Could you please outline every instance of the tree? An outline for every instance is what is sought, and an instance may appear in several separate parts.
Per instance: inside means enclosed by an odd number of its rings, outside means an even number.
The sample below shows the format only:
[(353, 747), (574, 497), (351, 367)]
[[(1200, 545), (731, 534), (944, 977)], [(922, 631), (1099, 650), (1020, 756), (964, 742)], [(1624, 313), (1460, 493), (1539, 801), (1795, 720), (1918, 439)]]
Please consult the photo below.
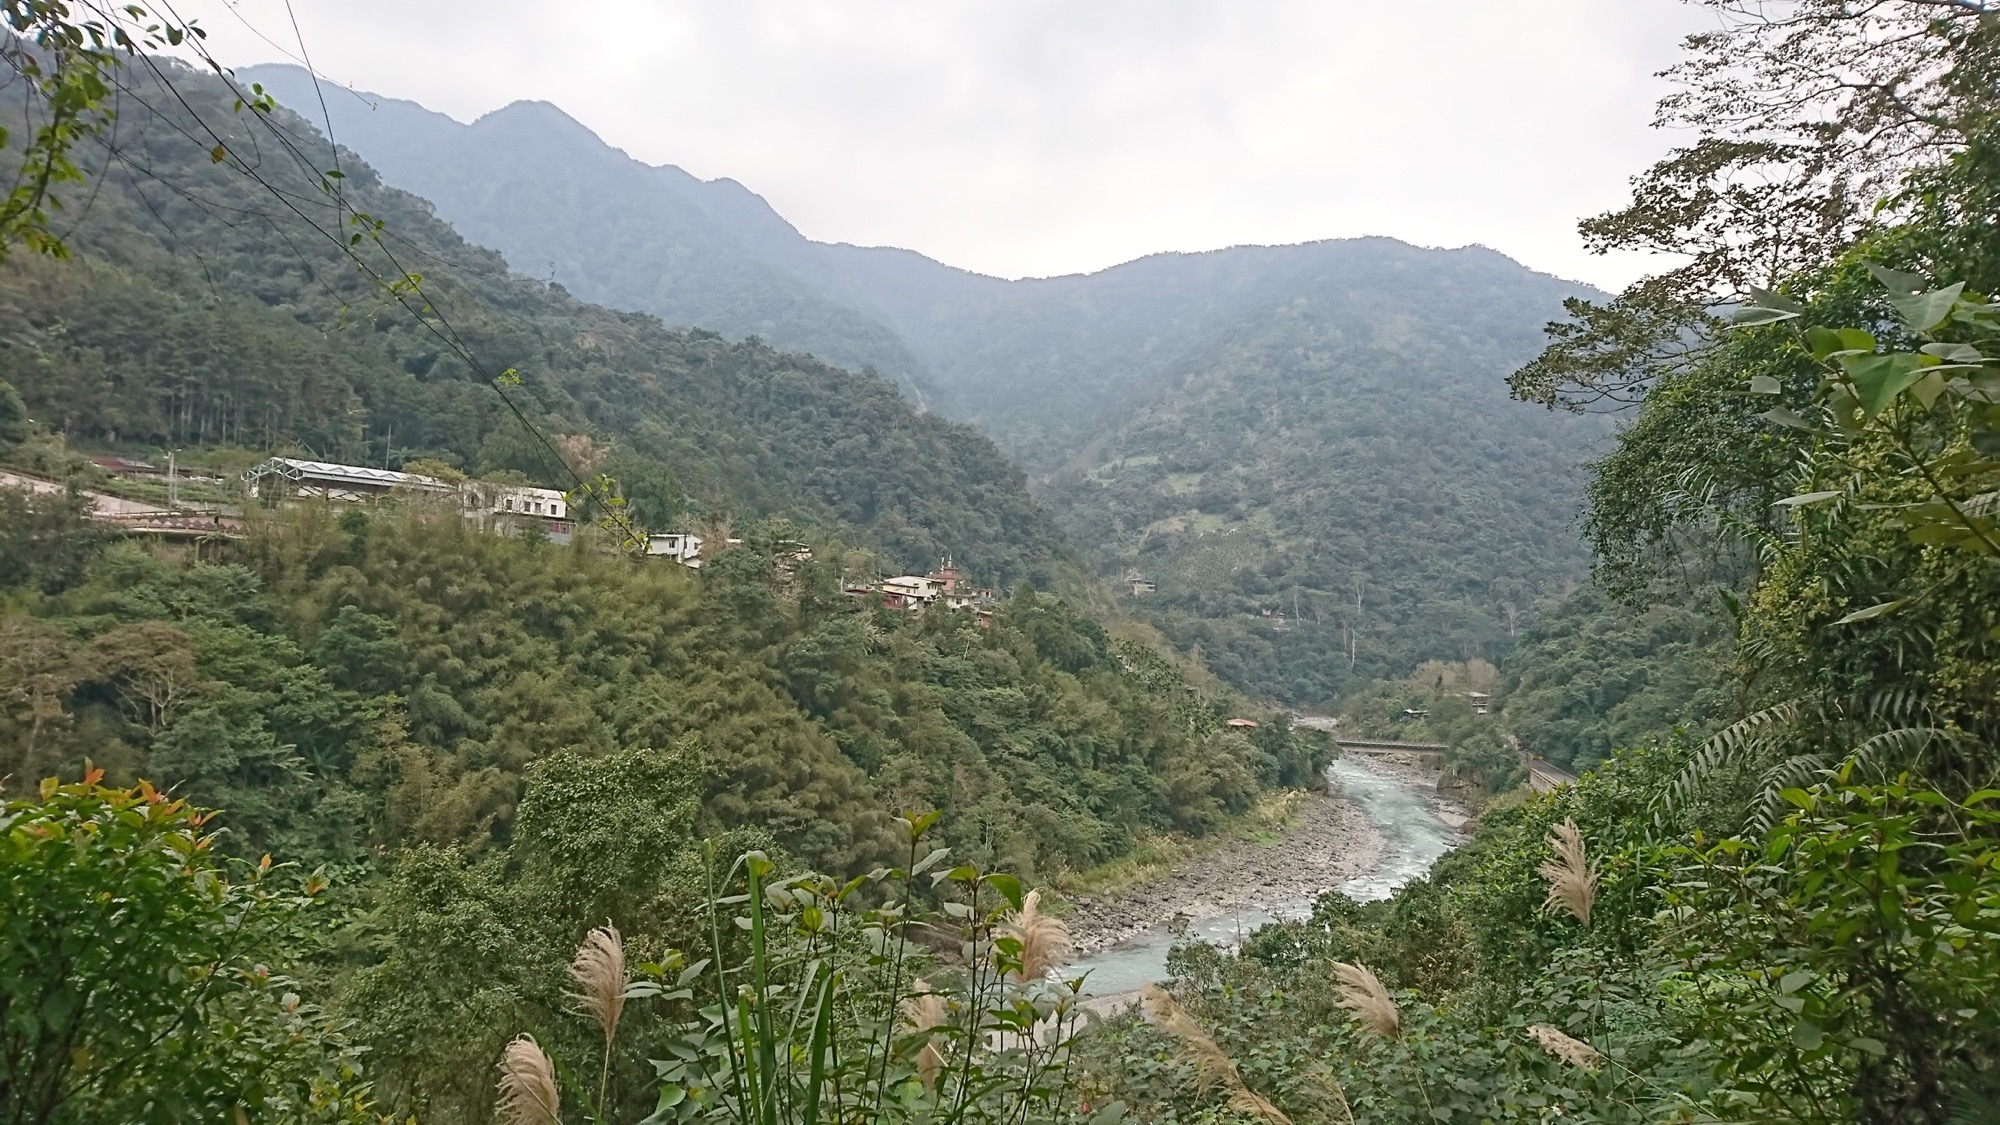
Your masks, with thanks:
[(60, 492), (38, 492), (20, 488), (0, 487), (0, 588), (31, 588), (43, 593), (59, 593), (79, 580), (87, 566), (113, 534), (109, 527), (93, 518), (93, 502), (72, 486)]
[[(64, 207), (58, 191), (66, 185), (83, 184), (87, 173), (71, 156), (80, 142), (106, 134), (114, 118), (115, 72), (136, 56), (198, 39), (201, 31), (177, 19), (161, 20), (138, 5), (115, 6), (84, 5), (83, 19), (63, 0), (6, 0), (1, 10), (10, 33), (0, 58), (24, 82), (28, 105), (20, 163), (0, 207), (0, 261), (18, 244), (37, 252), (65, 258), (68, 245), (51, 227), (51, 215)], [(0, 124), (0, 149), (13, 138), (9, 129)]]
[(111, 683), (129, 720), (155, 736), (166, 728), (184, 704), (212, 687), (201, 679), (196, 664), (196, 647), (189, 635), (159, 621), (141, 621), (112, 629), (91, 641), (84, 652), (96, 678)]
[(61, 629), (49, 623), (23, 615), (0, 618), (0, 698), (12, 709), (9, 718), (28, 727), (27, 739), (19, 761), (7, 762), (0, 769), (2, 777), (25, 765), (32, 768), (39, 739), (44, 729), (70, 718), (63, 701), (79, 678), (72, 659), (76, 646)]
[(0, 1118), (23, 1125), (96, 1122), (169, 1123), (252, 1119), (358, 1123), (371, 1120), (356, 1054), (343, 1044), (338, 1026), (305, 1003), (273, 968), (296, 937), (297, 917), (322, 884), (317, 878), (297, 882), (270, 864), (224, 860), (213, 851), (204, 813), (142, 785), (126, 791), (103, 786), (95, 769), (74, 785), (45, 780), (34, 795), (0, 804)]
[(15, 446), (26, 440), (31, 432), (26, 408), (13, 384), (0, 379), (0, 456), (4, 456)]
[(1986, 0), (1810, 0), (1774, 6), (1748, 0), (1699, 0), (1719, 17), (1718, 29), (1688, 37), (1686, 59), (1664, 73), (1681, 87), (1659, 103), (1655, 125), (1696, 134), (1636, 179), (1628, 206), (1581, 222), (1585, 242), (1596, 252), (1637, 249), (1682, 256), (1684, 265), (1634, 284), (1607, 304), (1571, 299), (1569, 322), (1550, 324), (1546, 351), (1509, 379), (1517, 398), (1575, 409), (1634, 402), (1665, 373), (1681, 369), (1722, 324), (1713, 310), (1832, 258), (1883, 215), (1877, 203), (1894, 199), (1905, 175), (1965, 149), (2000, 105), (1992, 69), (2000, 34), (1992, 18), (2000, 8)]

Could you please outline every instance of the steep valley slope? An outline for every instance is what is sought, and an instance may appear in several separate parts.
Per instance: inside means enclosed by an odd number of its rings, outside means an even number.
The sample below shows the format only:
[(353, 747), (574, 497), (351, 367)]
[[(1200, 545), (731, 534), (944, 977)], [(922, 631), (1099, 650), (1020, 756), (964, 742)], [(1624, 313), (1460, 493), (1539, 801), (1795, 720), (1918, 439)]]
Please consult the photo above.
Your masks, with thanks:
[[(548, 104), (516, 102), (467, 126), (409, 103), (327, 87), (325, 119), (336, 138), (436, 204), (440, 216), (532, 271), (596, 300), (881, 370), (928, 410), (980, 427), (1029, 473), (1032, 486), (1130, 604), (1245, 690), (1299, 706), (1328, 703), (1359, 682), (1430, 660), (1502, 655), (1526, 620), (1582, 577), (1585, 558), (1568, 526), (1578, 498), (1575, 473), (1609, 429), (1599, 419), (1551, 413), (1509, 401), (1501, 379), (1534, 351), (1564, 297), (1586, 291), (1480, 248), (1431, 251), (1381, 237), (1152, 256), (1087, 275), (1006, 281), (947, 266), (909, 250), (812, 242), (743, 185), (636, 162)], [(318, 107), (321, 94), (297, 67), (256, 67), (244, 72), (291, 104)]]
[[(537, 483), (565, 488), (598, 470), (616, 475), (640, 523), (659, 529), (692, 519), (787, 517), (876, 549), (884, 567), (920, 568), (950, 554), (985, 582), (1059, 584), (1079, 570), (1080, 559), (1014, 466), (977, 430), (916, 408), (886, 380), (706, 330), (670, 330), (650, 315), (608, 309), (509, 270), (498, 254), (464, 240), (422, 199), (382, 183), (366, 163), (345, 159), (339, 199), (316, 191), (317, 171), (337, 166), (327, 143), (303, 121), (281, 111), (274, 120), (291, 132), (289, 154), (230, 104), (234, 96), (217, 81), (185, 75), (158, 113), (138, 106), (122, 115), (119, 160), (106, 163), (83, 220), (70, 231), (75, 261), (20, 256), (0, 280), (0, 377), (16, 386), (32, 414), (71, 439), (117, 448), (232, 445), (253, 458), (274, 451), (379, 466), (439, 458), (471, 473), (516, 472)], [(217, 121), (227, 150), (258, 155), (266, 188), (212, 159), (191, 114)], [(408, 270), (426, 276), (419, 298), (398, 300), (381, 288)], [(356, 208), (385, 223), (383, 237), (348, 236)], [(505, 371), (513, 385), (504, 399), (490, 383)]]

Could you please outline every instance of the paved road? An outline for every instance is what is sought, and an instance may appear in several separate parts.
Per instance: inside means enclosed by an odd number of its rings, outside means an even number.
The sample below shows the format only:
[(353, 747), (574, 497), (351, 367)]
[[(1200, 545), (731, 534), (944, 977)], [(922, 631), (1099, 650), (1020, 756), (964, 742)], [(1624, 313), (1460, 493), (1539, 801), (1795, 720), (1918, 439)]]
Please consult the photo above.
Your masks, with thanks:
[[(82, 494), (91, 498), (97, 515), (107, 519), (159, 514), (166, 514), (167, 510), (160, 504), (123, 498), (86, 490)], [(0, 486), (23, 488), (39, 493), (61, 493), (66, 486), (58, 482), (0, 470)]]

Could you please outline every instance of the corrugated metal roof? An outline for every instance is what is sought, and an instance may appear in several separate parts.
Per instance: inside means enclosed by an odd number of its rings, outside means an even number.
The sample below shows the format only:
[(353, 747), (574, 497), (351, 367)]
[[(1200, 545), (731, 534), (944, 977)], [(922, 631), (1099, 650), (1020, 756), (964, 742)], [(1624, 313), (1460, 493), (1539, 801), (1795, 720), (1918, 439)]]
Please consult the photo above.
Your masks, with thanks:
[(400, 487), (442, 491), (450, 491), (452, 487), (431, 477), (383, 469), (279, 457), (274, 457), (245, 472), (242, 479), (254, 480), (271, 475), (280, 475), (292, 480), (316, 483), (357, 485), (380, 488)]

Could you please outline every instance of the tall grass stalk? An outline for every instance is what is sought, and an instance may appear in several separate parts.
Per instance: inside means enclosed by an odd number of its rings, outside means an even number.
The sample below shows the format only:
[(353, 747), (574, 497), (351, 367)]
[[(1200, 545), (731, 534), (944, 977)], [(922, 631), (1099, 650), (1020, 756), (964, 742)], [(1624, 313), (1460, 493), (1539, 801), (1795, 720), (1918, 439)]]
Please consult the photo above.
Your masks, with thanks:
[(1292, 1125), (1291, 1119), (1267, 1099), (1248, 1088), (1234, 1062), (1167, 991), (1154, 984), (1147, 984), (1143, 991), (1144, 1005), (1155, 1024), (1179, 1041), (1188, 1060), (1194, 1065), (1198, 1082), (1206, 1086), (1221, 1086), (1226, 1092), (1226, 1105), (1239, 1113), (1258, 1118), (1272, 1125)]
[(553, 1064), (531, 1035), (523, 1033), (510, 1042), (504, 1050), (500, 1068), (496, 1114), (503, 1125), (559, 1125), (560, 1096)]
[(577, 990), (564, 993), (574, 1012), (598, 1022), (604, 1043), (597, 1108), (600, 1119), (608, 1114), (606, 1102), (614, 1041), (629, 982), (622, 939), (616, 927), (607, 920), (606, 924), (589, 932), (575, 954), (568, 973)]
[(1599, 877), (1595, 867), (1589, 860), (1581, 833), (1574, 820), (1570, 819), (1554, 827), (1547, 841), (1554, 855), (1538, 868), (1549, 889), (1542, 908), (1566, 910), (1588, 929)]

